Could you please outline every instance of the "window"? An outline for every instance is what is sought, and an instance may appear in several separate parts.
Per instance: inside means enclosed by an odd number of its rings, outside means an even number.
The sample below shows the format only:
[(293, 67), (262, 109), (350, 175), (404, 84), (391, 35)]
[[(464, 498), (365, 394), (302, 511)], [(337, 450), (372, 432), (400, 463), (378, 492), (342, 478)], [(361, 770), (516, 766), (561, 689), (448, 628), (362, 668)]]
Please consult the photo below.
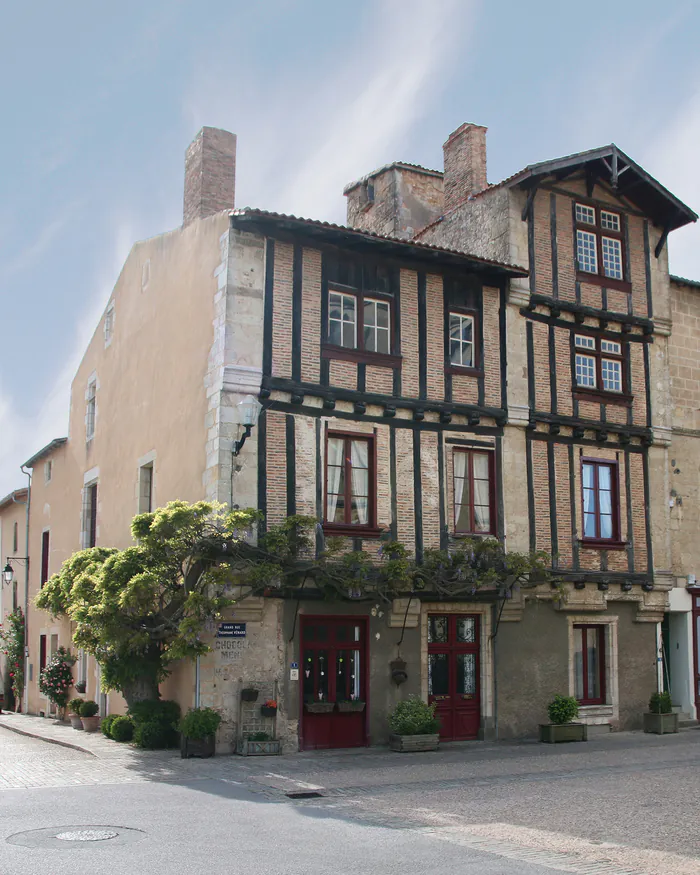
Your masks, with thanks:
[(598, 281), (612, 281), (613, 287), (624, 282), (622, 225), (620, 214), (576, 202), (575, 207), (577, 269), (581, 273), (588, 275), (587, 280), (591, 281), (591, 275), (597, 275)]
[(40, 635), (40, 642), (39, 665), (39, 670), (40, 672), (44, 670), (46, 666), (47, 662), (47, 635)]
[(150, 513), (153, 509), (152, 504), (153, 482), (153, 463), (142, 466), (139, 470), (139, 490), (138, 513)]
[(473, 368), (476, 366), (475, 351), (475, 323), (474, 316), (456, 312), (449, 312), (449, 352), (450, 362), (452, 366)]
[(49, 576), (49, 559), (50, 537), (50, 532), (45, 530), (42, 534), (41, 568), (40, 584), (42, 588), (47, 581)]
[(96, 410), (96, 380), (92, 379), (89, 383), (86, 395), (86, 441), (90, 441), (94, 436), (95, 432)]
[(453, 454), (455, 533), (468, 533), (493, 534), (495, 529), (494, 494), (494, 454), (488, 451), (454, 449)]
[(51, 483), (52, 475), (52, 460), (49, 460), (44, 463), (44, 476), (45, 484)]
[(84, 487), (83, 494), (83, 547), (87, 548), (96, 546), (97, 496), (97, 483), (93, 483)]
[(325, 522), (327, 527), (376, 528), (375, 513), (374, 452), (374, 439), (370, 437), (329, 432), (327, 440), (326, 469), (326, 507)]
[(600, 625), (575, 625), (573, 630), (574, 634), (574, 695), (581, 705), (605, 704), (605, 627)]
[(105, 347), (109, 346), (112, 340), (114, 328), (114, 304), (112, 301), (106, 310), (104, 320), (104, 335)]
[(621, 343), (591, 336), (576, 334), (574, 341), (576, 350), (575, 357), (575, 385), (582, 388), (614, 393), (623, 393), (623, 363)]
[(583, 533), (583, 540), (598, 542), (619, 542), (618, 474), (617, 463), (587, 459), (582, 459)]
[(18, 548), (18, 523), (15, 521), (13, 525), (13, 553), (17, 554)]

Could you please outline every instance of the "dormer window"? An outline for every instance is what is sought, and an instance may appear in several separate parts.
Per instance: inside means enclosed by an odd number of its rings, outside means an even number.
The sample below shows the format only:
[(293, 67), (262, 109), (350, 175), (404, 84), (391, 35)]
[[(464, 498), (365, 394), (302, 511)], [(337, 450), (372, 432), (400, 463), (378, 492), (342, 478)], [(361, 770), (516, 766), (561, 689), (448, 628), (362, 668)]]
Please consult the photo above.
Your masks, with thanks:
[(596, 282), (600, 284), (607, 284), (616, 287), (625, 282), (623, 248), (622, 222), (620, 213), (576, 202), (575, 209), (577, 270), (581, 281)]

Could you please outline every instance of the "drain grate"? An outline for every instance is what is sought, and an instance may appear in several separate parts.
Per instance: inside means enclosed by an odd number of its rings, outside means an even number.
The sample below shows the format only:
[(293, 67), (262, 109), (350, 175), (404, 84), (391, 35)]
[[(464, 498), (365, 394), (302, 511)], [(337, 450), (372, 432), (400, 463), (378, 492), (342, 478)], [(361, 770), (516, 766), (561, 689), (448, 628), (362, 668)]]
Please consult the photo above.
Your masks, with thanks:
[(289, 798), (294, 799), (300, 799), (323, 798), (323, 794), (317, 791), (291, 791), (284, 794)]
[(146, 837), (146, 833), (139, 829), (117, 826), (93, 825), (74, 825), (33, 830), (14, 834), (5, 839), (8, 843), (25, 847), (61, 849), (65, 850), (91, 847), (96, 850), (101, 844), (120, 845), (141, 841)]
[(85, 829), (83, 830), (74, 830), (58, 833), (53, 837), (61, 841), (81, 842), (86, 842), (103, 841), (115, 838), (120, 834), (118, 832), (110, 830), (103, 830)]

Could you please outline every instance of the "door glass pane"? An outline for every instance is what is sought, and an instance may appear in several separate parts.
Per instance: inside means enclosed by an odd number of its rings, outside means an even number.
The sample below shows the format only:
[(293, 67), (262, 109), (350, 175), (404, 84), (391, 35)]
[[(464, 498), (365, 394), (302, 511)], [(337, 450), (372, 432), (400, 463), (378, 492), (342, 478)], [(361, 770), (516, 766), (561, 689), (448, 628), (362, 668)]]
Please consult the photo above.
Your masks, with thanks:
[(448, 637), (448, 616), (429, 616), (428, 635), (428, 643), (447, 643)]
[(595, 515), (591, 513), (585, 513), (584, 516), (584, 537), (596, 538)]
[(601, 530), (600, 536), (604, 539), (612, 539), (613, 533), (612, 516), (610, 515), (601, 514), (600, 520)]
[(465, 642), (472, 643), (476, 641), (476, 619), (473, 617), (458, 617), (456, 623), (456, 634), (458, 642)]
[(457, 655), (457, 661), (456, 666), (457, 670), (456, 691), (457, 695), (466, 696), (476, 696), (476, 653), (462, 653)]
[(610, 490), (611, 486), (611, 470), (609, 466), (605, 465), (599, 465), (598, 470), (599, 490)]
[(599, 698), (601, 694), (600, 687), (600, 656), (598, 646), (599, 638), (597, 629), (590, 628), (585, 631), (587, 639), (587, 698), (592, 699)]
[(589, 464), (583, 464), (583, 486), (586, 488), (593, 488), (594, 483), (594, 479), (593, 466)]
[(575, 698), (580, 699), (584, 698), (583, 669), (582, 634), (582, 630), (578, 628), (574, 628), (574, 694)]
[(430, 696), (445, 695), (449, 695), (449, 673), (448, 654), (444, 653), (432, 653), (428, 655), (428, 692)]
[(361, 655), (358, 650), (338, 650), (336, 656), (336, 701), (352, 701), (360, 698), (360, 663)]

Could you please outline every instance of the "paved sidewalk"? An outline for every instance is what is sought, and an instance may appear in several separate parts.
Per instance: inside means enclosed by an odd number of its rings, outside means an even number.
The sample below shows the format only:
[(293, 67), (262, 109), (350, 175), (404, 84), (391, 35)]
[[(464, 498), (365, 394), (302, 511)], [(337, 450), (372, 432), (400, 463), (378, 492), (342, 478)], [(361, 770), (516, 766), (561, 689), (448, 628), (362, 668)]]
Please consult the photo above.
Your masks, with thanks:
[[(74, 730), (69, 723), (63, 723), (55, 719), (14, 713), (3, 711), (0, 717), (0, 727), (17, 733), (76, 750), (101, 758), (121, 757), (128, 746), (118, 745), (103, 736), (102, 731), (90, 732)], [(174, 752), (168, 751), (169, 756), (174, 756)]]

